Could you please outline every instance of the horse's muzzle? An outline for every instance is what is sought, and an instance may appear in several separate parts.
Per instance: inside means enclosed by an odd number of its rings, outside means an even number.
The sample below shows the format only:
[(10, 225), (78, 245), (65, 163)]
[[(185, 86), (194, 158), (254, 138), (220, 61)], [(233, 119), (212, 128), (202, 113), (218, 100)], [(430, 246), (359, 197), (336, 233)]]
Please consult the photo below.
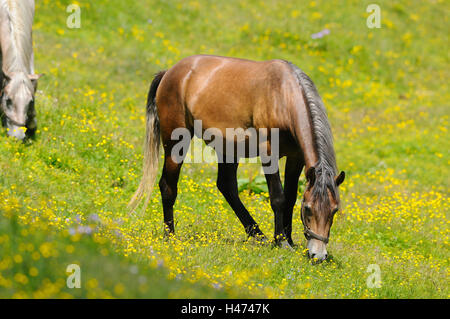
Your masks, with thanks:
[(315, 239), (309, 239), (307, 243), (308, 252), (309, 256), (313, 261), (314, 262), (322, 262), (327, 259), (328, 255), (327, 252), (326, 245), (327, 244), (322, 241)]

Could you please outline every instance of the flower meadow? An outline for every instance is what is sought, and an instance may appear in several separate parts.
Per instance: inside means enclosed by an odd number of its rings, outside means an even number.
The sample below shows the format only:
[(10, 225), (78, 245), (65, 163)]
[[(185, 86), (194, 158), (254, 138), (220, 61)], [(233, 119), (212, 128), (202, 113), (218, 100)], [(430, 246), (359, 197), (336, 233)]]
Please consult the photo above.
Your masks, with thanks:
[[(46, 74), (40, 79), (36, 100), (39, 128), (35, 140), (22, 144), (0, 133), (0, 298), (212, 298), (449, 298), (449, 148), (448, 31), (446, 14), (450, 6), (444, 1), (378, 1), (381, 11), (381, 29), (366, 27), (368, 1), (348, 1), (338, 6), (326, 1), (149, 1), (80, 1), (37, 1), (33, 37), (37, 72)], [(273, 248), (247, 239), (241, 224), (216, 187), (217, 164), (185, 164), (182, 169), (175, 211), (175, 237), (164, 238), (161, 198), (156, 186), (146, 212), (139, 208), (130, 215), (126, 206), (138, 184), (142, 173), (142, 151), (145, 132), (145, 103), (148, 88), (155, 72), (171, 66), (183, 57), (202, 53), (263, 60), (277, 58), (293, 61), (313, 79), (326, 105), (334, 136), (338, 167), (346, 172), (346, 181), (340, 186), (342, 207), (335, 218), (328, 247), (329, 260), (316, 266), (307, 259), (300, 215), (300, 201), (306, 180), (301, 176), (297, 205), (294, 211), (293, 239), (299, 245), (294, 251)], [(273, 235), (273, 216), (267, 192), (241, 187), (241, 199), (267, 236)], [(73, 2), (81, 7), (81, 29), (71, 29), (66, 26), (66, 7)], [(66, 267), (76, 263), (81, 269), (81, 288), (68, 289)], [(261, 177), (260, 165), (245, 163), (238, 170), (239, 179), (249, 180)], [(379, 288), (370, 286), (370, 265), (378, 265), (380, 282)]]

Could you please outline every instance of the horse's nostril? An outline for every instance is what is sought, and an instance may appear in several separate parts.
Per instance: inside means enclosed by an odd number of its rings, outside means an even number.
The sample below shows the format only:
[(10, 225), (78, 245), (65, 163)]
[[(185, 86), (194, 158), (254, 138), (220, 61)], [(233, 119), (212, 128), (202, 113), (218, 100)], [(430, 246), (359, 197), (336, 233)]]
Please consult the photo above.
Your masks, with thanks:
[(317, 254), (312, 253), (311, 255), (310, 253), (310, 258), (314, 259), (316, 255)]
[(327, 256), (329, 255), (325, 254), (324, 259), (325, 260), (329, 257)]

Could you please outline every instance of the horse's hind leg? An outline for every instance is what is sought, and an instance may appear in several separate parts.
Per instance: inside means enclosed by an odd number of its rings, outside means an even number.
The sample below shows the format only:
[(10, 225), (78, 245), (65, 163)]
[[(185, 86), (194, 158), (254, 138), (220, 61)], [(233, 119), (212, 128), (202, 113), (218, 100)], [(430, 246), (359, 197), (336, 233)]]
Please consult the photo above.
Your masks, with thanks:
[(286, 200), (286, 204), (285, 209), (283, 216), (283, 220), (284, 230), (286, 236), (289, 244), (292, 245), (294, 244), (292, 238), (292, 222), (293, 210), (297, 199), (298, 183), (299, 178), (304, 165), (303, 161), (299, 158), (295, 157), (287, 157), (285, 169), (284, 184), (284, 192)]
[(223, 195), (243, 225), (248, 236), (256, 237), (261, 239), (265, 239), (264, 235), (257, 224), (239, 198), (237, 180), (236, 172), (239, 164), (237, 163), (219, 163), (218, 166), (217, 186), (219, 190)]
[(177, 194), (177, 186), (182, 163), (178, 163), (173, 160), (171, 156), (170, 150), (165, 149), (165, 154), (164, 165), (161, 178), (160, 179), (159, 184), (162, 200), (164, 216), (165, 231), (165, 235), (174, 234), (174, 226), (173, 207), (176, 200)]
[[(175, 101), (177, 100), (173, 98), (172, 99), (159, 101), (158, 107), (158, 111), (160, 122), (162, 144), (164, 148), (164, 164), (162, 174), (159, 183), (162, 201), (165, 227), (165, 235), (174, 234), (174, 220), (173, 207), (177, 197), (177, 186), (181, 168), (192, 138), (192, 132), (186, 127), (183, 106)], [(181, 130), (182, 135), (174, 134), (174, 130)], [(174, 139), (174, 136), (178, 136), (178, 139)]]

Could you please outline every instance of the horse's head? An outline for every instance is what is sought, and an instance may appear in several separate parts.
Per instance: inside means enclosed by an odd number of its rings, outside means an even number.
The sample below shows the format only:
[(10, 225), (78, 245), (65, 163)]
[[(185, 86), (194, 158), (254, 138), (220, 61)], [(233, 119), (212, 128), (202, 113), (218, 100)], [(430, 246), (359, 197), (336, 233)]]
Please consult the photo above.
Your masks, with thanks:
[(326, 172), (311, 167), (306, 171), (306, 176), (308, 184), (303, 197), (301, 212), (301, 216), (304, 228), (304, 234), (307, 240), (307, 245), (309, 256), (315, 261), (321, 262), (328, 257), (326, 248), (334, 216), (339, 209), (340, 203), (338, 187), (345, 179), (345, 173), (341, 172), (338, 176), (333, 176)]
[(41, 75), (28, 75), (22, 72), (13, 72), (15, 73), (7, 74), (3, 73), (0, 77), (2, 81), (0, 88), (0, 113), (2, 117), (2, 123), (7, 129), (8, 135), (16, 138), (22, 141), (26, 136), (30, 136), (36, 130), (36, 126), (34, 102), (34, 97), (37, 86), (37, 81)]

